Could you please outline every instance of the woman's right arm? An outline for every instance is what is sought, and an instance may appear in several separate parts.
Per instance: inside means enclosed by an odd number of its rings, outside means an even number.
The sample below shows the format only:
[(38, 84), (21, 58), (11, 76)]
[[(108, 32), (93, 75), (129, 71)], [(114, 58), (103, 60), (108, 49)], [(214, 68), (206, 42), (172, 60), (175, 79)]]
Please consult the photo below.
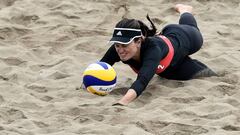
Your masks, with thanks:
[(111, 65), (111, 66), (114, 65), (115, 62), (119, 62), (120, 60), (119, 56), (118, 55), (114, 46), (113, 44), (107, 51), (100, 61), (103, 62), (105, 62)]

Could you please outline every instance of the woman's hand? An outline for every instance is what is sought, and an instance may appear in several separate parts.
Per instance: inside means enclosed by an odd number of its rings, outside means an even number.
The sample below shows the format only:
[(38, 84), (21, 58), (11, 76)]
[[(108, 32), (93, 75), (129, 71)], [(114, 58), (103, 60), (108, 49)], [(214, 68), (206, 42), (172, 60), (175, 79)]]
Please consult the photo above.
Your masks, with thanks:
[(137, 97), (137, 95), (135, 91), (136, 90), (130, 89), (129, 89), (127, 93), (118, 101), (118, 104), (125, 105), (127, 105)]

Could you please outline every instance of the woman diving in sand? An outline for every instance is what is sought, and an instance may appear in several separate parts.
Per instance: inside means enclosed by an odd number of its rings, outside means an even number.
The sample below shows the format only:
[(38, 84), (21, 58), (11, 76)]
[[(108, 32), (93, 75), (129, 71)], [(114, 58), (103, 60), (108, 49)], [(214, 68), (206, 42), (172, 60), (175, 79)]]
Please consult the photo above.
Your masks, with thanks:
[(150, 18), (147, 15), (147, 19), (150, 21), (152, 29), (149, 29), (142, 21), (134, 19), (124, 19), (117, 23), (114, 29), (113, 35), (110, 41), (111, 46), (100, 61), (105, 62), (112, 65), (116, 62), (122, 61), (124, 64), (128, 64), (138, 75), (135, 81), (124, 96), (114, 105), (126, 105), (138, 97), (144, 90), (154, 75), (156, 74), (164, 78), (178, 80), (187, 80), (200, 77), (204, 77), (216, 75), (216, 74), (204, 64), (197, 60), (191, 58), (188, 56), (198, 51), (201, 47), (203, 43), (203, 39), (198, 27), (195, 19), (192, 14), (192, 7), (188, 5), (178, 4), (175, 5), (175, 9), (180, 15), (179, 24), (171, 24), (164, 27), (160, 34), (156, 34), (156, 28)]

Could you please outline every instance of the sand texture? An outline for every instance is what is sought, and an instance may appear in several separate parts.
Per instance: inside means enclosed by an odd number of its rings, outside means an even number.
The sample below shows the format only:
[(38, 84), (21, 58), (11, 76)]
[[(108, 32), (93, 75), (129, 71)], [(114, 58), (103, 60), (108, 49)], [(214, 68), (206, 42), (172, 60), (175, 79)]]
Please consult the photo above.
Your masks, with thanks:
[[(240, 135), (240, 17), (240, 0), (234, 0), (116, 0), (0, 0), (0, 135)], [(82, 81), (82, 74), (88, 64), (98, 61), (104, 54), (108, 48), (107, 42), (110, 38), (115, 24), (123, 17), (140, 19), (147, 23), (145, 16), (150, 14), (159, 31), (168, 24), (178, 23), (179, 15), (171, 7), (180, 2), (194, 6), (194, 14), (204, 38), (204, 45), (200, 51), (191, 56), (205, 63), (219, 74), (219, 77), (204, 78), (187, 81), (178, 81), (168, 80), (155, 76), (141, 96), (129, 105), (123, 107), (119, 106), (113, 107), (112, 104), (119, 100), (134, 80), (136, 76), (128, 66), (117, 62), (114, 67), (118, 75), (118, 82), (115, 90), (109, 96), (101, 97), (79, 89)]]

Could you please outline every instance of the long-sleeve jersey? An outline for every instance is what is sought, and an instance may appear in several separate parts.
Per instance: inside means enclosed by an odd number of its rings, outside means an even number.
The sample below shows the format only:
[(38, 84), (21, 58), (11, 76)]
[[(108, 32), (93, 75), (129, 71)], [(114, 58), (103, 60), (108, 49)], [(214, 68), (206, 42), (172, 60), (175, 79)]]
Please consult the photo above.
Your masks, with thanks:
[[(132, 67), (138, 70), (138, 75), (136, 80), (132, 85), (130, 88), (135, 90), (138, 96), (141, 94), (148, 84), (154, 75), (158, 65), (161, 59), (162, 59), (167, 55), (168, 51), (168, 47), (164, 41), (160, 38), (157, 36), (153, 36), (155, 37), (150, 37), (146, 38), (144, 42), (142, 43), (140, 51), (140, 62), (134, 61), (136, 60), (131, 59), (127, 61), (122, 61), (125, 64), (127, 64)], [(104, 56), (100, 61), (106, 62), (111, 65), (112, 65), (116, 62), (120, 62), (120, 59), (118, 55), (114, 46), (111, 46), (108, 50)]]
[[(169, 79), (182, 80), (187, 80), (192, 78), (195, 74), (204, 69), (208, 67), (200, 62), (196, 60), (191, 59), (188, 55), (193, 54), (201, 48), (203, 41), (201, 34), (198, 28), (194, 17), (189, 13), (185, 13), (180, 16), (179, 24), (172, 24), (167, 26), (162, 30), (161, 34), (167, 37), (171, 42), (173, 46), (174, 51), (174, 55), (172, 60), (169, 66), (162, 73), (158, 74), (162, 77)], [(167, 45), (163, 40), (163, 39), (158, 36), (149, 37), (145, 38), (145, 41), (141, 44), (140, 53), (140, 62), (134, 61), (136, 60), (131, 59), (127, 61), (121, 61), (126, 64), (127, 64), (137, 70), (138, 74), (137, 78), (134, 82), (130, 88), (134, 89), (138, 97), (142, 93), (154, 75), (156, 70), (159, 63), (168, 53), (169, 49)], [(120, 61), (119, 57), (114, 46), (111, 46), (100, 61), (106, 62), (112, 65), (116, 62)]]

